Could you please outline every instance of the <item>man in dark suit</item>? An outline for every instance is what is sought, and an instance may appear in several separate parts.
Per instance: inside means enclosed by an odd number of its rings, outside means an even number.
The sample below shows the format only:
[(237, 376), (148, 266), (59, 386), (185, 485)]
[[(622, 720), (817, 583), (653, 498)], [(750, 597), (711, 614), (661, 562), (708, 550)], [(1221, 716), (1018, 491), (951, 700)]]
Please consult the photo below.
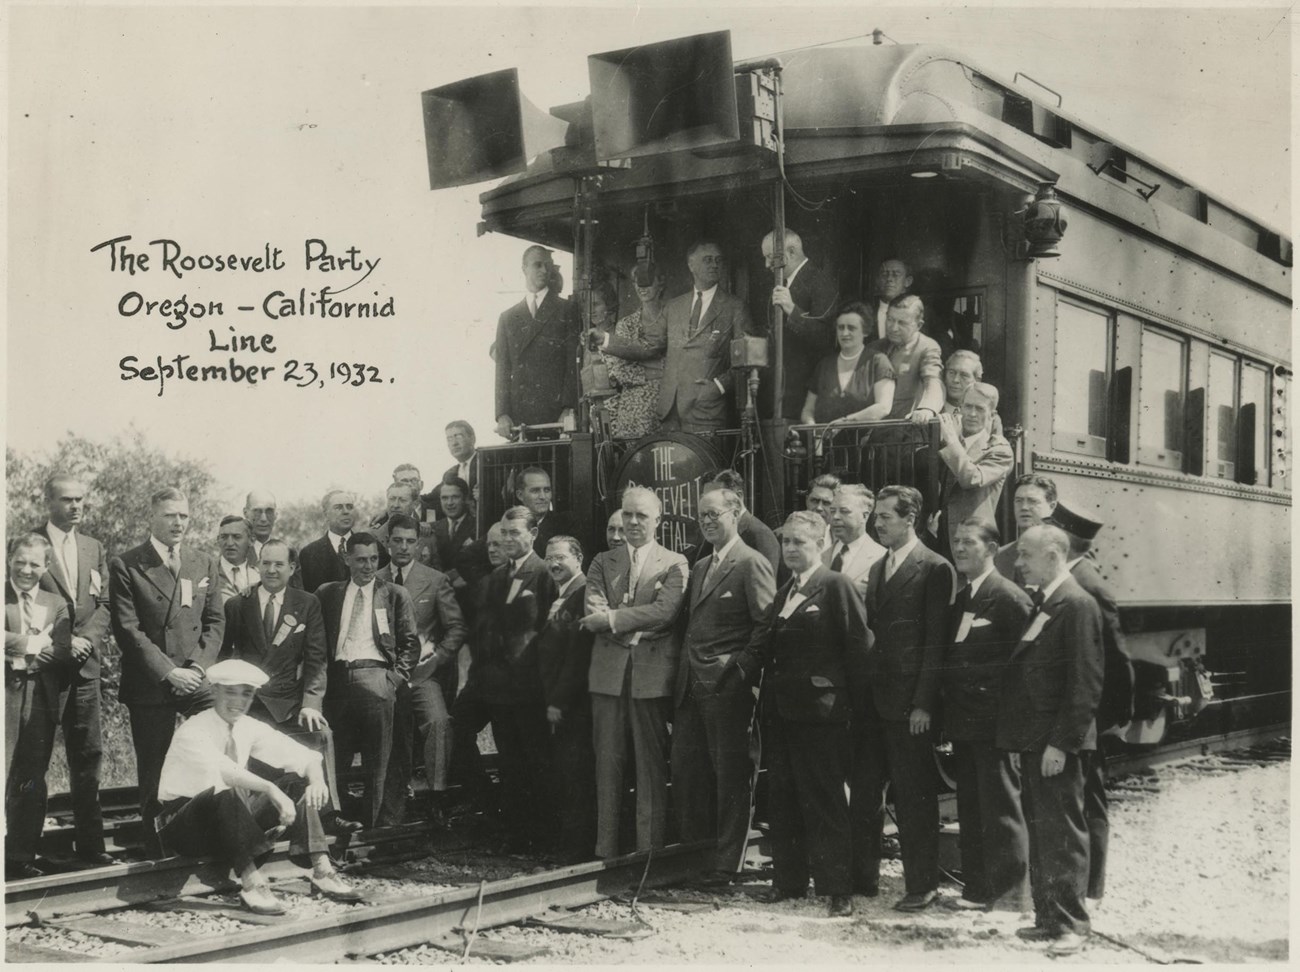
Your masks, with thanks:
[(877, 495), (875, 514), (878, 537), (889, 553), (870, 568), (866, 597), (867, 618), (876, 638), (869, 665), (875, 710), (856, 728), (851, 810), (855, 829), (854, 852), (855, 883), (860, 893), (873, 894), (878, 890), (880, 844), (883, 822), (883, 794), (886, 766), (892, 777), (907, 894), (894, 906), (901, 911), (919, 911), (929, 906), (937, 896), (939, 824), (932, 716), (935, 711), (949, 607), (953, 599), (954, 577), (951, 565), (920, 543), (914, 528), (923, 512), (920, 492), (909, 486), (886, 486)]
[(427, 509), (434, 511), (439, 520), (445, 516), (440, 499), (442, 486), (458, 478), (468, 485), (464, 497), (466, 506), (478, 500), (476, 450), (476, 437), (473, 427), (465, 420), (454, 420), (446, 425), (445, 432), (448, 449), (456, 463), (444, 472), (440, 483), (429, 493), (420, 497)]
[(433, 538), (433, 523), (422, 520), (418, 489), (414, 484), (395, 482), (386, 488), (386, 511), (381, 524), (372, 527), (371, 532), (380, 542), (384, 554), (381, 558), (381, 566), (388, 565), (389, 529), (394, 517), (403, 516), (415, 521), (417, 528), (417, 540), (414, 556), (416, 562), (441, 570), (441, 565), (437, 558), (437, 548)]
[[(1070, 545), (1069, 568), (1074, 579), (1096, 602), (1101, 612), (1104, 655), (1103, 689), (1096, 717), (1099, 738), (1128, 724), (1133, 716), (1134, 669), (1127, 654), (1116, 599), (1089, 555), (1102, 523), (1075, 512), (1059, 502), (1047, 522), (1062, 528), (1068, 534)], [(1104, 896), (1109, 830), (1104, 753), (1099, 742), (1097, 749), (1083, 752), (1085, 812), (1090, 844), (1088, 896), (1092, 908)]]
[(323, 583), (346, 581), (350, 575), (347, 559), (347, 542), (351, 535), (355, 517), (355, 495), (344, 490), (331, 490), (322, 499), (322, 509), (327, 525), (326, 535), (305, 545), (299, 553), (299, 564), (304, 590), (314, 594)]
[(45, 819), (47, 790), (46, 777), (58, 720), (60, 694), (74, 664), (70, 614), (63, 596), (41, 589), (39, 585), (51, 558), (50, 545), (42, 534), (32, 533), (16, 537), (10, 545), (7, 569), (9, 582), (5, 586), (5, 734), (6, 768), (5, 810), (7, 829), (5, 839), (6, 879), (39, 877), (43, 873), (33, 864)]
[(758, 683), (762, 662), (759, 652), (775, 592), (775, 574), (768, 560), (739, 540), (736, 525), (743, 508), (738, 494), (722, 487), (702, 495), (698, 514), (702, 532), (716, 553), (697, 561), (691, 580), (685, 633), (678, 666), (671, 757), (672, 791), (682, 841), (718, 839), (705, 884), (727, 884), (742, 867), (750, 822), (753, 770), (749, 750), (749, 729), (755, 703), (751, 687)]
[(107, 557), (103, 544), (79, 530), (84, 511), (86, 491), (83, 483), (73, 478), (55, 475), (45, 485), (48, 522), (36, 531), (46, 537), (51, 547), (50, 567), (39, 580), (41, 588), (64, 597), (72, 624), (71, 647), (72, 661), (59, 703), (67, 761), (75, 832), (75, 850), (80, 859), (103, 867), (113, 861), (105, 852), (99, 789), (102, 749), (101, 710), (101, 651), (109, 626)]
[(596, 748), (598, 830), (596, 854), (603, 859), (620, 855), (619, 832), (624, 800), (629, 738), (636, 775), (636, 850), (644, 851), (664, 845), (668, 814), (669, 730), (680, 649), (679, 614), (684, 603), (688, 571), (686, 558), (655, 541), (663, 506), (653, 491), (632, 485), (623, 492), (621, 508), (624, 542), (594, 557), (587, 579), (584, 630), (596, 633), (588, 676)]
[(159, 777), (174, 730), (176, 713), (188, 716), (211, 706), (211, 692), (205, 681), (205, 669), (217, 659), (224, 631), (217, 563), (212, 557), (181, 543), (189, 524), (189, 501), (182, 492), (168, 487), (151, 496), (151, 534), (148, 540), (109, 562), (112, 630), (123, 659), (119, 699), (128, 706), (135, 751), (145, 848), (150, 857), (162, 854), (153, 824), (158, 811), (157, 793)]
[(885, 340), (887, 336), (886, 320), (890, 302), (899, 297), (909, 293), (913, 282), (913, 277), (906, 263), (900, 259), (892, 257), (883, 261), (878, 267), (875, 286), (875, 293), (869, 304), (874, 311), (874, 326), (869, 326), (870, 334), (867, 339), (868, 345), (874, 340)]
[[(744, 508), (745, 481), (739, 473), (730, 469), (722, 469), (714, 472), (701, 487), (701, 499), (706, 493), (719, 489), (727, 489), (739, 496), (742, 506), (737, 525), (737, 533), (743, 543), (766, 558), (776, 572), (781, 572), (781, 545), (772, 529)], [(713, 546), (705, 540), (698, 553), (699, 558), (704, 558), (713, 554)]]
[(500, 314), (495, 341), (495, 410), (498, 434), (509, 440), (516, 424), (532, 425), (562, 422), (571, 428), (578, 400), (578, 347), (580, 327), (576, 306), (552, 292), (553, 263), (550, 250), (534, 245), (524, 251), (522, 266), (526, 293), (523, 300)]
[(232, 597), (243, 595), (260, 580), (257, 565), (248, 563), (252, 549), (250, 525), (242, 516), (229, 515), (221, 518), (217, 540), (219, 553), (218, 564), (219, 588), (223, 604)]
[(657, 409), (664, 431), (704, 432), (734, 425), (735, 415), (730, 398), (735, 387), (730, 365), (730, 341), (755, 332), (744, 302), (720, 289), (723, 266), (722, 249), (714, 242), (701, 240), (690, 246), (686, 258), (694, 283), (693, 289), (666, 303), (663, 313), (646, 327), (644, 343), (626, 341), (606, 331), (602, 347), (611, 355), (632, 360), (645, 360), (666, 355)]
[(252, 490), (247, 494), (243, 511), (243, 518), (248, 522), (251, 532), (251, 548), (249, 556), (249, 566), (255, 566), (260, 562), (262, 545), (272, 537), (278, 513), (277, 501), (274, 495), (264, 490)]
[(361, 753), (365, 790), (361, 813), (354, 816), (367, 826), (379, 820), (392, 741), (394, 703), (399, 685), (409, 679), (420, 652), (411, 598), (405, 588), (375, 578), (379, 567), (379, 541), (369, 533), (353, 533), (347, 541), (347, 562), (351, 579), (324, 583), (317, 591), (325, 624), (328, 661), (325, 714), (334, 732), (338, 775), (344, 779), (356, 753)]
[(830, 896), (831, 917), (852, 915), (851, 832), (845, 786), (849, 769), (849, 722), (854, 706), (870, 705), (865, 669), (870, 640), (863, 603), (846, 577), (822, 566), (819, 549), (824, 523), (816, 513), (800, 511), (791, 514), (782, 529), (783, 558), (792, 576), (776, 595), (772, 616), (759, 652), (765, 669), (760, 708), (768, 769), (773, 866), (773, 900), (804, 897), (811, 873), (817, 894)]
[(391, 563), (377, 574), (380, 580), (405, 587), (411, 597), (421, 652), (407, 688), (399, 685), (395, 703), (394, 736), (381, 823), (393, 825), (403, 822), (408, 783), (411, 777), (414, 746), (417, 742), (423, 754), (427, 785), (433, 794), (435, 817), (441, 817), (445, 811), (452, 746), (450, 707), (455, 695), (459, 651), (468, 632), (450, 582), (443, 573), (415, 560), (420, 541), (418, 524), (412, 517), (396, 513), (387, 524)]
[[(787, 228), (782, 263), (784, 267), (784, 285), (772, 288), (771, 305), (782, 307), (785, 315), (783, 334), (784, 390), (781, 415), (798, 422), (816, 363), (835, 349), (833, 312), (838, 302), (838, 286), (822, 269), (808, 262), (800, 235)], [(770, 270), (778, 264), (773, 245), (774, 234), (770, 232), (762, 240), (761, 247), (766, 265)]]
[(1050, 941), (1053, 954), (1077, 953), (1091, 928), (1085, 902), (1088, 880), (1089, 840), (1084, 811), (1084, 775), (1081, 754), (1096, 747), (1095, 715), (1101, 697), (1103, 665), (1102, 620), (1096, 601), (1073, 579), (1068, 568), (1069, 540), (1056, 526), (1044, 525), (1028, 529), (1018, 541), (1018, 563), (1027, 584), (1036, 585), (1036, 607), (1004, 673), (997, 728), (997, 747), (1020, 755), (1024, 804), (1030, 842), (1030, 872), (1036, 924), (1017, 933), (1026, 940)]
[(541, 467), (531, 466), (519, 472), (515, 494), (518, 504), (529, 509), (535, 519), (537, 531), (533, 547), (539, 558), (543, 556), (550, 539), (560, 535), (569, 535), (577, 531), (574, 515), (569, 511), (553, 509), (553, 493), (550, 475)]
[(452, 477), (441, 484), (439, 491), (440, 517), (433, 525), (432, 534), (436, 559), (439, 566), (459, 593), (465, 588), (467, 576), (473, 571), (468, 568), (467, 558), (471, 556), (475, 540), (475, 522), (468, 503), (469, 487), (465, 481), (457, 477)]
[(480, 629), (482, 665), (476, 665), (477, 693), (487, 703), (500, 762), (503, 811), (508, 831), (507, 850), (525, 851), (545, 846), (555, 832), (555, 823), (543, 810), (555, 805), (549, 797), (550, 777), (546, 708), (538, 667), (536, 643), (556, 596), (556, 584), (533, 549), (537, 529), (532, 511), (519, 505), (506, 511), (501, 521), (501, 540), (507, 561), (489, 575)]
[[(1017, 531), (1022, 534), (1031, 527), (1040, 525), (1051, 516), (1057, 505), (1057, 488), (1052, 478), (1028, 472), (1017, 479), (1013, 496), (1013, 505)], [(1018, 553), (1017, 546), (1014, 541), (1001, 546), (995, 559), (995, 567), (1001, 575), (1023, 586), (1024, 582), (1018, 571), (1016, 564)]]
[(322, 755), (325, 777), (336, 809), (339, 805), (333, 734), (322, 714), (327, 681), (327, 648), (324, 622), (318, 598), (289, 585), (296, 568), (296, 555), (287, 543), (271, 536), (263, 544), (259, 568), (260, 582), (243, 595), (225, 601), (225, 629), (219, 657), (240, 659), (255, 665), (267, 675), (267, 681), (258, 688), (247, 714), (270, 725)]
[(944, 735), (953, 745), (964, 888), (958, 906), (1024, 912), (1028, 905), (1028, 838), (1021, 806), (1019, 756), (996, 748), (996, 729), (1001, 677), (1033, 607), (1028, 594), (995, 571), (992, 560), (1001, 538), (993, 521), (969, 517), (958, 524), (952, 546), (956, 567), (965, 579), (950, 615), (950, 632), (942, 673)]
[(587, 679), (594, 635), (582, 629), (580, 620), (585, 616), (586, 579), (582, 571), (583, 550), (574, 537), (553, 537), (547, 548), (546, 565), (558, 591), (538, 640), (538, 664), (549, 726), (550, 760), (554, 778), (552, 787), (556, 800), (552, 815), (559, 823), (556, 845), (565, 864), (592, 859), (596, 832), (595, 757), (593, 747), (591, 705)]

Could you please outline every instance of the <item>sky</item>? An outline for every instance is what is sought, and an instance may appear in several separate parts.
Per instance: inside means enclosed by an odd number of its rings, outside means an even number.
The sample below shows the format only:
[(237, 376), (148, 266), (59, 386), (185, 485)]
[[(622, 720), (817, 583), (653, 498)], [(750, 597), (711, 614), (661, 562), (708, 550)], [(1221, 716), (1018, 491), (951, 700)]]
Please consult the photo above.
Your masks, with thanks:
[[(332, 485), (378, 493), (400, 461), (416, 462), (429, 483), (450, 463), (441, 431), (448, 420), (466, 418), (493, 444), (491, 343), (498, 313), (521, 295), (519, 240), (476, 234), (481, 186), (429, 191), (419, 97), (421, 90), (503, 67), (518, 67), (525, 95), (545, 108), (588, 95), (586, 55), (703, 31), (730, 30), (736, 60), (864, 35), (878, 26), (897, 42), (948, 45), (1007, 80), (1019, 70), (1062, 93), (1066, 110), (1284, 232), (1291, 233), (1291, 20), (1286, 8), (1117, 8), (788, 6), (648, 4), (567, 7), (199, 6), (5, 6), (8, 39), (5, 442), (22, 453), (40, 452), (68, 431), (105, 441), (134, 422), (168, 452), (208, 460), (235, 511), (249, 488), (271, 489), (284, 501), (318, 496)], [(277, 349), (240, 354), (278, 369), (258, 385), (185, 382), (123, 378), (122, 359), (134, 355), (137, 368), (182, 353), (203, 364), (233, 326), (245, 339)], [(328, 285), (341, 300), (392, 301), (394, 315), (360, 322), (292, 315), (269, 321), (257, 308), (275, 290), (293, 297)], [(185, 271), (184, 256), (263, 254), (278, 247), (283, 270)], [(192, 304), (221, 301), (225, 315), (179, 321), (158, 304), (183, 297)], [(298, 387), (279, 378), (290, 361), (313, 362), (326, 387)], [(113, 267), (107, 242), (121, 237), (130, 253), (149, 255), (147, 268)], [(330, 362), (367, 365), (361, 388), (329, 377)]]

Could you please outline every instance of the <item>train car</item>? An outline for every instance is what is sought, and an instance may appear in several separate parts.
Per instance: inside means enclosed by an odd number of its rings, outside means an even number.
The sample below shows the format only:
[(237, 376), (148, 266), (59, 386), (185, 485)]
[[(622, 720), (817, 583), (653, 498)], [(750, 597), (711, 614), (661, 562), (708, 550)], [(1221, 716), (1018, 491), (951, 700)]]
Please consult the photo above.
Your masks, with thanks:
[[(573, 251), (580, 283), (604, 274), (635, 307), (629, 273), (651, 251), (667, 272), (669, 297), (688, 288), (685, 248), (700, 236), (719, 241), (728, 263), (723, 287), (747, 301), (754, 321), (765, 322), (774, 366), (782, 331), (768, 300), (774, 278), (759, 252), (762, 236), (785, 224), (801, 233), (809, 258), (835, 276), (841, 296), (868, 296), (880, 261), (903, 257), (926, 307), (927, 331), (980, 353), (986, 379), (1001, 391), (1000, 416), (1016, 454), (1016, 471), (1051, 475), (1068, 505), (1106, 523), (1093, 554), (1117, 597), (1138, 677), (1137, 715), (1126, 738), (1137, 745), (1290, 722), (1290, 522), (1291, 240), (1062, 109), (1058, 99), (1017, 87), (951, 51), (925, 46), (814, 48), (757, 64), (723, 64), (724, 90), (696, 91), (692, 104), (736, 109), (734, 129), (692, 116), (674, 132), (636, 135), (655, 126), (648, 102), (710, 73), (705, 36), (592, 57), (592, 97), (552, 111), (568, 122), (565, 141), (482, 195), (482, 230)], [(522, 430), (523, 441), (480, 450), (482, 527), (508, 503), (517, 470), (537, 462), (551, 469), (558, 497), (569, 497), (590, 550), (625, 484), (649, 484), (665, 501), (661, 541), (684, 552), (700, 541), (693, 518), (702, 476), (730, 464), (750, 474), (750, 507), (773, 526), (802, 504), (807, 482), (826, 469), (854, 471), (871, 487), (911, 481), (934, 499), (936, 428), (897, 422), (835, 429), (803, 426), (776, 413), (784, 378), (778, 366), (755, 371), (745, 359), (741, 374), (759, 376), (758, 406), (738, 428), (707, 437), (663, 433), (629, 445), (602, 438), (601, 431)], [(640, 58), (642, 91), (608, 67), (627, 69), (628, 57)], [(1007, 488), (1000, 513), (1004, 535), (1015, 536)]]

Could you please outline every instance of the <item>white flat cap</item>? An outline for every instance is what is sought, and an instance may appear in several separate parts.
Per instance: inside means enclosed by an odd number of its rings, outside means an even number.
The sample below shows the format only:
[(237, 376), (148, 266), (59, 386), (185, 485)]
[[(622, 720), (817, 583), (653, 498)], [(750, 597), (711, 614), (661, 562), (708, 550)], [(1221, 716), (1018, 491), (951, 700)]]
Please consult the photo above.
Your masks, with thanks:
[(210, 666), (206, 671), (207, 680), (213, 685), (249, 685), (255, 688), (263, 686), (268, 680), (268, 675), (256, 666), (248, 662), (237, 659), (227, 659)]

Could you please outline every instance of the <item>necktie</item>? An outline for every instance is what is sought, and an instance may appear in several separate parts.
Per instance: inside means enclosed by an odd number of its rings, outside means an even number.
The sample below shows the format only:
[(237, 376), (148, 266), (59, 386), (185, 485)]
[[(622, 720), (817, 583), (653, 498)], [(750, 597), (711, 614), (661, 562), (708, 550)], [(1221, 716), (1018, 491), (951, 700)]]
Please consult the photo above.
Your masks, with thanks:
[(233, 735), (233, 726), (228, 732), (223, 754), (238, 766), (239, 762), (238, 750)]
[(830, 569), (835, 572), (842, 572), (844, 560), (847, 550), (847, 545), (841, 543), (830, 565)]
[(61, 548), (62, 565), (66, 579), (70, 587), (75, 589), (77, 581), (77, 568), (76, 545), (74, 535), (70, 532), (65, 535)]
[(518, 572), (518, 562), (513, 560), (510, 563), (508, 574), (508, 577), (511, 581), (515, 578)]
[(180, 559), (178, 547), (173, 545), (168, 547), (168, 566), (174, 577), (179, 577), (180, 569)]
[(365, 597), (364, 592), (361, 588), (357, 588), (354, 598), (348, 624), (347, 632), (344, 643), (346, 645), (350, 644), (359, 633), (364, 614), (364, 606)]
[(1041, 589), (1035, 588), (1028, 591), (1029, 595), (1034, 606), (1034, 612), (1037, 613), (1041, 611), (1045, 598)]
[(275, 625), (277, 618), (276, 595), (272, 595), (268, 599), (263, 615), (263, 622), (264, 630), (268, 644), (273, 640)]
[(30, 591), (24, 591), (21, 595), (20, 620), (20, 628), (22, 632), (28, 634), (35, 633), (30, 630), (30, 623), (32, 604), (32, 597)]
[(395, 570), (394, 577), (394, 583), (399, 586), (401, 586), (403, 582), (402, 579), (402, 571), (400, 567)]
[(719, 561), (717, 554), (714, 554), (710, 559), (706, 569), (701, 589), (707, 586), (709, 580), (713, 572)]
[(240, 576), (240, 567), (237, 565), (233, 565), (232, 570), (233, 582), (235, 587), (241, 594), (246, 593), (247, 589)]
[(346, 543), (345, 538), (341, 537), (340, 536), (337, 553), (341, 558), (346, 556)]
[(891, 551), (886, 559), (885, 574), (885, 580), (887, 581), (892, 578), (897, 566), (895, 552)]
[(630, 548), (631, 565), (629, 575), (629, 597), (635, 597), (637, 587), (641, 570), (638, 554), (638, 548), (633, 548)]
[(692, 309), (688, 324), (688, 337), (693, 337), (698, 329), (700, 323), (702, 306), (702, 293), (696, 290)]
[(527, 300), (528, 307), (531, 318), (536, 318), (537, 309), (536, 296), (535, 294), (529, 294)]
[(794, 599), (800, 592), (801, 585), (798, 579), (792, 585), (787, 598), (787, 605), (794, 600)]

